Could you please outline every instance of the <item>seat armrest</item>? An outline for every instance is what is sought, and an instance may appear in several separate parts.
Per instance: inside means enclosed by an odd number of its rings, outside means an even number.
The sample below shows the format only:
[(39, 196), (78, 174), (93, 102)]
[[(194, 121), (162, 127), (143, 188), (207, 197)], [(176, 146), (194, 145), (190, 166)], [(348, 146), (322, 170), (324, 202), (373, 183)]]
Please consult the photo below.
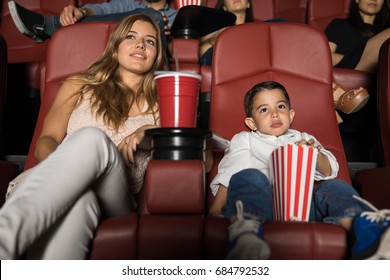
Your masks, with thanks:
[(376, 75), (368, 72), (350, 69), (337, 68), (333, 68), (333, 81), (337, 84), (341, 85), (346, 89), (351, 89), (360, 87), (360, 86), (365, 88), (370, 92), (375, 85), (376, 81)]
[(357, 171), (355, 177), (355, 182), (356, 188), (360, 190), (362, 197), (367, 200), (379, 209), (385, 208), (390, 209), (390, 166), (382, 167), (369, 169), (365, 169)]

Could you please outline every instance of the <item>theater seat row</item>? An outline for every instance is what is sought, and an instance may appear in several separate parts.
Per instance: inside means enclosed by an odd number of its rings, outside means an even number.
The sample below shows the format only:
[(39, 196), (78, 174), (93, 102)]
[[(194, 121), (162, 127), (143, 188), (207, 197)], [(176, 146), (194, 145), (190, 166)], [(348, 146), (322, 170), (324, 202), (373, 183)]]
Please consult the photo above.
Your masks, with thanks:
[[(277, 79), (289, 88), (292, 101), (297, 112), (297, 117), (293, 127), (318, 135), (318, 139), (334, 153), (340, 162), (340, 178), (350, 182), (346, 161), (334, 113), (331, 84), (332, 76), (331, 62), (326, 39), (322, 32), (306, 25), (289, 23), (283, 26), (277, 23), (266, 23), (259, 22), (230, 27), (218, 37), (215, 47), (215, 66), (211, 70), (211, 92), (210, 129), (230, 140), (234, 133), (246, 128), (242, 125), (243, 110), (239, 105), (248, 87), (261, 80), (268, 79)], [(152, 160), (148, 166), (144, 185), (138, 200), (139, 209), (137, 213), (102, 221), (91, 246), (91, 259), (223, 259), (228, 246), (227, 235), (228, 219), (207, 216), (208, 207), (213, 199), (210, 195), (208, 185), (214, 175), (223, 151), (214, 151), (215, 163), (212, 173), (205, 174), (203, 163), (199, 160)], [(108, 35), (116, 24), (112, 23), (94, 22), (80, 24), (64, 28), (57, 32), (50, 41), (47, 53), (43, 92), (39, 116), (25, 168), (31, 168), (37, 163), (33, 151), (46, 114), (61, 83), (64, 78), (83, 69), (102, 52), (107, 42)], [(265, 237), (272, 249), (271, 259), (342, 259), (347, 257), (346, 232), (340, 227), (323, 223), (287, 222), (267, 222), (265, 226)], [(313, 89), (312, 95), (308, 95), (300, 89), (309, 87)], [(243, 55), (241, 51), (242, 42), (248, 50)], [(79, 63), (75, 64), (65, 63), (71, 58)], [(228, 65), (235, 65), (235, 71), (230, 71)], [(77, 43), (68, 38), (79, 37)], [(95, 48), (89, 48), (92, 41)], [(307, 58), (315, 56), (316, 60)]]

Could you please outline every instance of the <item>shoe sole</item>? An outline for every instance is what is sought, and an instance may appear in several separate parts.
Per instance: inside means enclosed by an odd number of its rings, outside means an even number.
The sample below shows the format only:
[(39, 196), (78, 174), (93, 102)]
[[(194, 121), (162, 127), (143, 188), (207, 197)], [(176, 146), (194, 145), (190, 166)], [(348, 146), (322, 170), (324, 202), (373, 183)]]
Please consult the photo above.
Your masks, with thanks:
[(346, 114), (349, 114), (354, 113), (358, 111), (364, 107), (367, 103), (369, 100), (369, 95), (368, 95), (364, 97), (357, 106), (354, 107), (347, 111), (340, 109), (342, 108), (337, 108), (337, 107), (335, 108), (341, 111)]
[(390, 260), (390, 228), (386, 230), (386, 231), (381, 237), (380, 245), (379, 245), (377, 250), (373, 255), (366, 259), (371, 260)]
[(367, 96), (359, 103), (358, 107), (357, 105), (354, 109), (352, 109), (351, 113), (354, 113), (358, 111), (366, 105), (369, 100), (369, 96)]
[(34, 34), (29, 31), (25, 26), (21, 20), (18, 14), (15, 2), (8, 2), (8, 5), (9, 11), (13, 20), (15, 24), (15, 25), (19, 31), (21, 33), (25, 35), (38, 43), (42, 43), (44, 41), (38, 37)]

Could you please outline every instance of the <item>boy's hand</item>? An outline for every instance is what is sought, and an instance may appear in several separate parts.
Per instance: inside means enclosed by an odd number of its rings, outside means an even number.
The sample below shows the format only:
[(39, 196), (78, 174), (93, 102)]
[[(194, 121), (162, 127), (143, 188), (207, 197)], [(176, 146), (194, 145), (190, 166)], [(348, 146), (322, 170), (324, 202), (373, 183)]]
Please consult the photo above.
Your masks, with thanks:
[(309, 139), (311, 140), (302, 140), (295, 142), (296, 145), (303, 146), (308, 146), (316, 148), (319, 150), (322, 148), (320, 145), (316, 146), (314, 146), (315, 142), (314, 139)]

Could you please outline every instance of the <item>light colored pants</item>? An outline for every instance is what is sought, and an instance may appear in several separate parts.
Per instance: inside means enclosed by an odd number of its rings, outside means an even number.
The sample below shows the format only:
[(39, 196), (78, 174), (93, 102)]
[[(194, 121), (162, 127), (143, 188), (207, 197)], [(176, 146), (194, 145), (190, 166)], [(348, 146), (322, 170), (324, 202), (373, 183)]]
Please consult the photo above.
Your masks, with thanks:
[(44, 259), (84, 259), (87, 255), (91, 239), (101, 217), (110, 217), (124, 215), (132, 211), (134, 207), (133, 200), (128, 189), (128, 182), (125, 165), (119, 152), (113, 142), (101, 130), (91, 127), (81, 129), (70, 136), (46, 159), (36, 166), (16, 187), (10, 197), (0, 210), (0, 259), (16, 259), (22, 257)]

